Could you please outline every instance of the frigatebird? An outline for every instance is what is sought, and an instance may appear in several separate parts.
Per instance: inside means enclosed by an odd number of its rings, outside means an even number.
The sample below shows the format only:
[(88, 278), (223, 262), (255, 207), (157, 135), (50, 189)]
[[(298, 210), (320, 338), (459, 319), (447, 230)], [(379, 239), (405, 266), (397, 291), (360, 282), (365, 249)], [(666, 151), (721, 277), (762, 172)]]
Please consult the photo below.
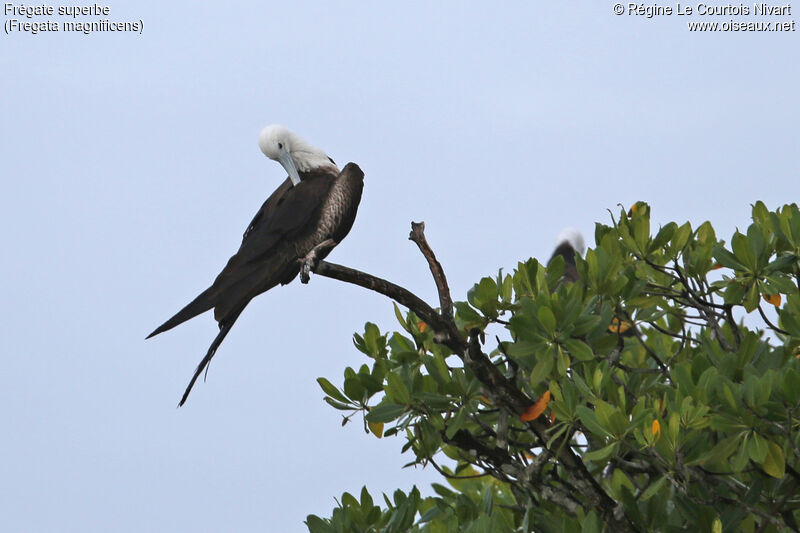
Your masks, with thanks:
[[(556, 240), (557, 245), (548, 263), (559, 255), (564, 258), (565, 265), (562, 280), (569, 282), (580, 281), (580, 275), (577, 270), (576, 263), (576, 256), (582, 256), (585, 250), (585, 245), (583, 236), (576, 230), (567, 227), (560, 233)], [(614, 317), (613, 321), (608, 327), (608, 331), (625, 337), (629, 337), (635, 335), (635, 327), (633, 323), (623, 316), (618, 315)]]
[(565, 264), (563, 278), (567, 281), (576, 281), (580, 279), (576, 267), (575, 254), (582, 255), (585, 249), (584, 239), (580, 232), (571, 228), (564, 228), (556, 239), (556, 247), (549, 261), (551, 261), (557, 256), (563, 256)]
[(199, 364), (178, 405), (184, 404), (193, 386), (248, 303), (256, 296), (280, 284), (289, 284), (303, 268), (304, 275), (329, 253), (348, 233), (353, 225), (363, 188), (363, 173), (356, 163), (349, 163), (340, 171), (332, 159), (323, 152), (282, 126), (272, 125), (263, 129), (259, 137), (259, 147), (266, 156), (279, 162), (289, 175), (263, 204), (245, 231), (239, 249), (229, 260), (212, 285), (147, 337), (153, 337), (213, 308), (220, 331)]

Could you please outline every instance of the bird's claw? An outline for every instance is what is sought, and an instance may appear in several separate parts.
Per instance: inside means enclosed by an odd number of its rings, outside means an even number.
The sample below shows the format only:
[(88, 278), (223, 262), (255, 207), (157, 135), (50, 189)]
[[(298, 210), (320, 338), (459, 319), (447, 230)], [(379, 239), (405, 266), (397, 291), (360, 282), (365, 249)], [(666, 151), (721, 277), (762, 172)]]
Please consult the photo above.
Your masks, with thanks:
[(302, 284), (307, 284), (310, 280), (310, 272), (316, 268), (318, 261), (317, 252), (316, 254), (316, 248), (310, 251), (301, 261), (300, 278)]
[(316, 257), (312, 257), (312, 254), (309, 254), (302, 260), (300, 272), (300, 277), (301, 283), (306, 284), (310, 281), (310, 273), (312, 269), (316, 266)]
[(338, 244), (333, 239), (326, 239), (326, 240), (316, 245), (313, 249), (308, 252), (304, 258), (299, 261), (301, 262), (300, 275), (301, 283), (306, 284), (310, 281), (310, 272), (316, 269), (320, 260), (318, 253), (325, 254)]

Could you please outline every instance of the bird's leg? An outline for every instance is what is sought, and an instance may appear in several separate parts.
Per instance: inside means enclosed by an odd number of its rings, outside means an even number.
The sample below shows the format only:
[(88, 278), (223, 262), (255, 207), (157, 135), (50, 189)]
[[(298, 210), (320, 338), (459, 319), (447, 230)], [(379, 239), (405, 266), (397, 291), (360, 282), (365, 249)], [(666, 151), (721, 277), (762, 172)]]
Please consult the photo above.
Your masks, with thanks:
[(301, 261), (300, 279), (302, 284), (307, 284), (310, 279), (310, 272), (316, 267), (319, 260), (319, 254), (328, 252), (338, 244), (332, 239), (326, 239), (326, 240), (316, 245)]

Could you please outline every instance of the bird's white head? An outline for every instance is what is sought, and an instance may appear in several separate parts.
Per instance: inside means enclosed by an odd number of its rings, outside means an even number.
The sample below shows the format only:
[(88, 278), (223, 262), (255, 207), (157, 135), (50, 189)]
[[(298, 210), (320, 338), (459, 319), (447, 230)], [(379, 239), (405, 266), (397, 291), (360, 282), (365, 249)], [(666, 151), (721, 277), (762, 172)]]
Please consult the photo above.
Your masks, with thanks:
[(582, 255), (585, 250), (585, 243), (582, 234), (577, 230), (573, 228), (564, 228), (559, 234), (556, 239), (556, 246), (564, 242), (568, 242), (575, 251)]
[(269, 125), (262, 130), (259, 137), (259, 147), (264, 154), (271, 159), (279, 162), (288, 173), (293, 185), (298, 185), (301, 181), (299, 173), (319, 169), (332, 171), (338, 174), (340, 170), (323, 151), (313, 146), (283, 126), (277, 125)]

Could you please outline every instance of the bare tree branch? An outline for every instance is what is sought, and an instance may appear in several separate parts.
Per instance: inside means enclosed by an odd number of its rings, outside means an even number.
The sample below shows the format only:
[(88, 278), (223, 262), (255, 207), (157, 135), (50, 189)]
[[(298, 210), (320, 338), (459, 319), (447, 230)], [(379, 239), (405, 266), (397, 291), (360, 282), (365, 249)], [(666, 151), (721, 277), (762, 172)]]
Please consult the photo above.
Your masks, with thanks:
[(455, 352), (460, 352), (466, 347), (466, 342), (456, 329), (424, 301), (406, 289), (388, 281), (348, 267), (321, 260), (313, 270), (315, 274), (360, 286), (384, 295), (411, 310), (437, 332), (442, 333), (444, 337), (440, 342), (451, 348)]
[(409, 236), (409, 240), (413, 241), (418, 247), (428, 262), (430, 269), (437, 287), (442, 315), (449, 321), (453, 321), (453, 304), (449, 288), (445, 274), (442, 267), (428, 243), (424, 234), (425, 225), (424, 222), (417, 223), (413, 222), (411, 224), (412, 229)]

